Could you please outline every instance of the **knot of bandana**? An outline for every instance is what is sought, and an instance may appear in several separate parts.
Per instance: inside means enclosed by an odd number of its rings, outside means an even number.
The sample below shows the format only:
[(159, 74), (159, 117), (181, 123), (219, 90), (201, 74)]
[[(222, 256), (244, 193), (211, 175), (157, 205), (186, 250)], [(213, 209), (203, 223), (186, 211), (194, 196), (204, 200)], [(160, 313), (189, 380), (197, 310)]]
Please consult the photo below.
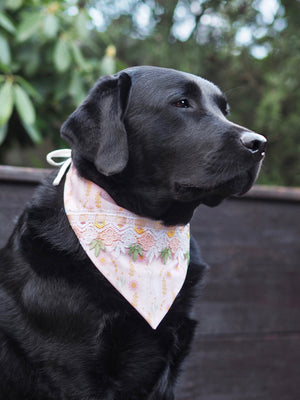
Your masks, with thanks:
[[(59, 185), (60, 182), (63, 176), (68, 168), (71, 164), (72, 159), (71, 158), (71, 149), (58, 149), (60, 150), (55, 150), (47, 154), (46, 158), (48, 163), (51, 165), (55, 166), (59, 166), (61, 167), (58, 174), (55, 179), (54, 178), (53, 185), (55, 186)], [(52, 158), (62, 158), (66, 159), (66, 160), (59, 162), (56, 161)]]

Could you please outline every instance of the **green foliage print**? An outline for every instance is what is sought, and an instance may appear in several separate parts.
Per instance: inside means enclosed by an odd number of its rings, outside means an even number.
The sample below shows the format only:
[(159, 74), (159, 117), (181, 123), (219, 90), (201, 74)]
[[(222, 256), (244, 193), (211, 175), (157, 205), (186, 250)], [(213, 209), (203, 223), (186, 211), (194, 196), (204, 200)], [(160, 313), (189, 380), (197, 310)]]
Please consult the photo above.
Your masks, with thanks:
[(166, 264), (168, 262), (169, 258), (171, 258), (172, 255), (171, 250), (168, 246), (167, 248), (163, 249), (160, 254), (160, 256), (164, 264)]
[(187, 260), (187, 264), (189, 264), (190, 260), (190, 252), (189, 251), (185, 253), (185, 259)]
[(144, 251), (142, 247), (138, 244), (133, 244), (129, 246), (129, 250), (128, 254), (132, 257), (133, 261), (136, 261), (138, 256), (138, 255), (142, 257), (143, 255), (143, 251)]
[(105, 251), (105, 246), (101, 240), (99, 239), (95, 239), (90, 243), (89, 248), (91, 250), (95, 249), (94, 250), (96, 258), (97, 257), (99, 256), (101, 250), (104, 251)]

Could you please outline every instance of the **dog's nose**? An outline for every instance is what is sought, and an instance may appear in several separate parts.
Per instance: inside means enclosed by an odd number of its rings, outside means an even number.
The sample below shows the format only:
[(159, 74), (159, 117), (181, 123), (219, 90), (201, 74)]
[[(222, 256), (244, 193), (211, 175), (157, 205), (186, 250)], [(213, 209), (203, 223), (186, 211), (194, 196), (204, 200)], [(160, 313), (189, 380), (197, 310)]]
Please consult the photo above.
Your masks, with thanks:
[(246, 131), (241, 134), (240, 139), (240, 140), (243, 145), (243, 146), (247, 148), (249, 152), (251, 152), (255, 158), (260, 159), (264, 156), (267, 142), (267, 139), (263, 136), (254, 132)]

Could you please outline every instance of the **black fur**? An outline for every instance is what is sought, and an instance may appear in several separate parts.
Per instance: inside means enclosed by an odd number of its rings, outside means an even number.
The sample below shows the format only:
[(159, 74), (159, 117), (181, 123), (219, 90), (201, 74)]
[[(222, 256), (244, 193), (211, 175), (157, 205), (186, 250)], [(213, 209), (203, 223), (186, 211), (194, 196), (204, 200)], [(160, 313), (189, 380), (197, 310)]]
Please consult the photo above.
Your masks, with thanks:
[[(191, 259), (186, 280), (170, 311), (155, 331), (148, 324), (96, 269), (84, 252), (69, 224), (63, 209), (63, 180), (57, 188), (52, 185), (53, 173), (39, 188), (22, 215), (7, 245), (0, 253), (0, 342), (0, 400), (32, 400), (62, 399), (81, 400), (174, 400), (174, 385), (183, 360), (188, 353), (196, 324), (190, 317), (191, 303), (200, 290), (197, 285), (202, 279), (207, 267), (203, 262), (195, 241), (191, 239)], [(215, 205), (231, 194), (244, 192), (252, 185), (259, 168), (261, 157), (254, 157), (240, 142), (239, 137), (246, 129), (230, 122), (225, 118), (226, 102), (220, 90), (210, 83), (198, 77), (172, 70), (150, 67), (137, 67), (128, 69), (113, 76), (100, 79), (81, 106), (72, 114), (62, 127), (62, 136), (71, 144), (73, 161), (81, 175), (103, 187), (118, 204), (138, 214), (162, 221), (167, 225), (186, 224), (199, 204)]]

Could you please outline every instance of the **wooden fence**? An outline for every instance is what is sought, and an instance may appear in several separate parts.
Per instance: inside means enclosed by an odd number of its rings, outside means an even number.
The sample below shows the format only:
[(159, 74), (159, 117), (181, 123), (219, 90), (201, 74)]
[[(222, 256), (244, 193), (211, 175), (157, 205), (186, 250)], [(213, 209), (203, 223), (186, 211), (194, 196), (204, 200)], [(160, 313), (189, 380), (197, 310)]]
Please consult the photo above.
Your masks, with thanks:
[[(195, 318), (200, 322), (190, 355), (184, 365), (183, 372), (178, 384), (177, 400), (300, 400), (300, 193), (300, 189), (270, 188), (256, 186), (243, 199), (230, 199), (216, 208), (199, 207), (194, 216), (192, 223), (192, 231), (201, 246), (204, 257), (211, 267), (206, 287), (199, 298), (195, 308)], [(37, 184), (49, 171), (8, 167), (0, 167), (0, 248), (4, 243), (12, 230), (15, 221)]]

